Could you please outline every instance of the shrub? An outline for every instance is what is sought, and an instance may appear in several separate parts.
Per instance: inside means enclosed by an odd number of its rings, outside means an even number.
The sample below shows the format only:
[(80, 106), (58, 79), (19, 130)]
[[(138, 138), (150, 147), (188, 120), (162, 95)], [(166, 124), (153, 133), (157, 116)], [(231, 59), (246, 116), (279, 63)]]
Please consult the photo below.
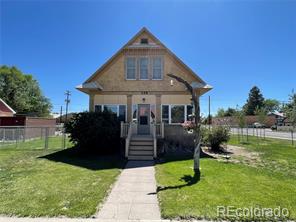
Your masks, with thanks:
[(227, 127), (221, 126), (213, 126), (212, 129), (204, 129), (202, 130), (203, 140), (206, 144), (210, 145), (211, 149), (214, 151), (220, 151), (220, 145), (224, 142), (225, 142), (229, 141), (230, 137), (230, 131)]
[(113, 153), (119, 151), (120, 145), (120, 122), (115, 114), (107, 111), (102, 112), (83, 112), (75, 114), (72, 119), (66, 124), (66, 132), (70, 134), (70, 139), (80, 151), (93, 152), (102, 154), (106, 154)]

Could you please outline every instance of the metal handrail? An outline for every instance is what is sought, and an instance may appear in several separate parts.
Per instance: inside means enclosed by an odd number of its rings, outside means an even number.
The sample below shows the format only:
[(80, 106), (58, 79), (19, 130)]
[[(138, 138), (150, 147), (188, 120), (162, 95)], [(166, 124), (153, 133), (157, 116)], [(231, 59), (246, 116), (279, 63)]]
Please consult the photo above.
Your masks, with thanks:
[(153, 155), (155, 159), (157, 156), (157, 144), (156, 129), (156, 124), (152, 123), (151, 126), (152, 126), (153, 138), (154, 151), (154, 155)]
[(159, 138), (164, 138), (164, 123), (158, 123), (154, 126), (156, 126), (156, 136)]
[(129, 145), (132, 134), (132, 124), (129, 124), (127, 136), (125, 142), (126, 142), (125, 146), (126, 144), (125, 149), (125, 157), (128, 157)]

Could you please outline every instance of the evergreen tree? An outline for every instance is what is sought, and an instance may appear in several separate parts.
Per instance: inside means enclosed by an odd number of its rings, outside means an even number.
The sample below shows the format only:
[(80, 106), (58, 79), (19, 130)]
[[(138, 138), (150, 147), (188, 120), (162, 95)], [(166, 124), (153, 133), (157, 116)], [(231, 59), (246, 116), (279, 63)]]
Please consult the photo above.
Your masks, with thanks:
[(243, 108), (246, 115), (255, 115), (255, 110), (257, 109), (262, 109), (260, 108), (264, 107), (264, 98), (260, 91), (260, 89), (256, 86), (254, 86), (250, 91), (249, 96), (246, 103)]

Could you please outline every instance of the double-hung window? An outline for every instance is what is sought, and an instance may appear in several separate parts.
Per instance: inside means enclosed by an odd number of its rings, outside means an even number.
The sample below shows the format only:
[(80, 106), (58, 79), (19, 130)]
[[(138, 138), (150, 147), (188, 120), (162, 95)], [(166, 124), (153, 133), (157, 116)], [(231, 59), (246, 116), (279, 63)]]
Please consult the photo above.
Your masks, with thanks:
[(169, 123), (169, 105), (162, 105), (162, 122), (167, 123)]
[(191, 105), (178, 105), (172, 104), (170, 105), (162, 105), (162, 122), (172, 124), (176, 124), (183, 123), (186, 121), (191, 121), (193, 120), (193, 116), (192, 115), (194, 111), (193, 106)]
[(152, 60), (152, 79), (156, 80), (160, 80), (162, 79), (163, 65), (162, 61), (162, 57), (153, 57)]
[(109, 105), (102, 104), (98, 104), (96, 105), (95, 106), (95, 112), (109, 111), (110, 112), (114, 114), (118, 117), (120, 121), (126, 121), (126, 105), (111, 104)]
[(138, 61), (139, 61), (139, 65), (140, 77), (141, 80), (145, 80), (149, 79), (148, 66), (149, 62), (148, 58), (144, 57), (140, 57)]
[(136, 78), (136, 58), (134, 57), (127, 57), (126, 60), (126, 79), (131, 80), (135, 80)]
[(187, 121), (192, 121), (193, 120), (193, 116), (194, 110), (192, 105), (187, 105), (187, 113), (186, 118), (187, 116)]
[(185, 114), (185, 109), (184, 105), (172, 105), (171, 108), (171, 123), (183, 123), (185, 119), (184, 120)]
[(101, 112), (102, 110), (102, 105), (95, 105), (95, 112)]
[(112, 113), (117, 114), (118, 105), (117, 107), (117, 105), (104, 105), (104, 111), (108, 111)]

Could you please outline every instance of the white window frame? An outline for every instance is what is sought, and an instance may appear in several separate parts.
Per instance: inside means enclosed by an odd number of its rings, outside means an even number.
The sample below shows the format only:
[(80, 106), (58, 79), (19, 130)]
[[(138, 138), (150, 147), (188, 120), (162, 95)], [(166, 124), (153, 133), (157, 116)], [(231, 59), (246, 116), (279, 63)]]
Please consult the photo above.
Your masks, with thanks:
[[(175, 124), (179, 124), (177, 125), (184, 123), (185, 122), (187, 118), (186, 117), (187, 113), (186, 115), (187, 111), (187, 105), (183, 104), (171, 104), (170, 107), (170, 124), (174, 125)], [(171, 108), (174, 106), (183, 106), (184, 108), (184, 122), (180, 123), (172, 123), (171, 112)]]
[(185, 121), (189, 121), (189, 119), (187, 117), (187, 106), (192, 106), (192, 114), (196, 113), (195, 112), (194, 107), (195, 106), (191, 104), (187, 104), (186, 107), (186, 117)]
[(115, 106), (117, 107), (116, 114), (118, 118), (119, 116), (119, 107), (120, 105), (124, 105), (125, 107), (125, 123), (127, 120), (127, 105), (125, 104), (95, 104), (94, 107), (97, 105), (100, 105), (101, 107), (101, 112), (105, 111), (104, 110), (104, 107), (107, 106)]
[[(152, 57), (151, 58), (151, 67), (152, 65), (151, 70), (151, 79), (154, 80), (163, 80), (164, 64), (164, 60), (163, 56), (154, 56)], [(154, 59), (156, 59), (159, 58), (161, 59), (161, 78), (157, 79), (159, 78), (154, 78)]]
[[(137, 70), (138, 72), (137, 67), (137, 57), (135, 56), (128, 56), (127, 58), (126, 56), (125, 63), (125, 74), (126, 80), (137, 80)], [(128, 78), (128, 67), (127, 63), (128, 59), (134, 59), (135, 61), (135, 78)]]
[[(192, 104), (161, 104), (161, 123), (163, 120), (162, 115), (163, 105), (169, 106), (169, 123), (167, 124), (174, 125), (180, 125), (183, 123), (172, 123), (171, 114), (171, 107), (174, 106), (184, 106), (184, 120), (183, 124), (186, 121), (188, 121), (187, 116), (187, 106)], [(194, 110), (194, 107), (193, 108)]]
[[(139, 80), (150, 80), (150, 74), (149, 76), (150, 72), (150, 66), (149, 68), (150, 64), (150, 58), (147, 56), (141, 56), (137, 58), (138, 68), (138, 73), (139, 71), (138, 77), (139, 75)], [(147, 59), (147, 75), (148, 73), (147, 78), (141, 78), (141, 59)]]
[(170, 124), (170, 115), (171, 117), (170, 112), (170, 105), (168, 104), (161, 104), (161, 122), (163, 122), (162, 112), (163, 110), (163, 106), (168, 106), (168, 119), (169, 123), (167, 124)]

